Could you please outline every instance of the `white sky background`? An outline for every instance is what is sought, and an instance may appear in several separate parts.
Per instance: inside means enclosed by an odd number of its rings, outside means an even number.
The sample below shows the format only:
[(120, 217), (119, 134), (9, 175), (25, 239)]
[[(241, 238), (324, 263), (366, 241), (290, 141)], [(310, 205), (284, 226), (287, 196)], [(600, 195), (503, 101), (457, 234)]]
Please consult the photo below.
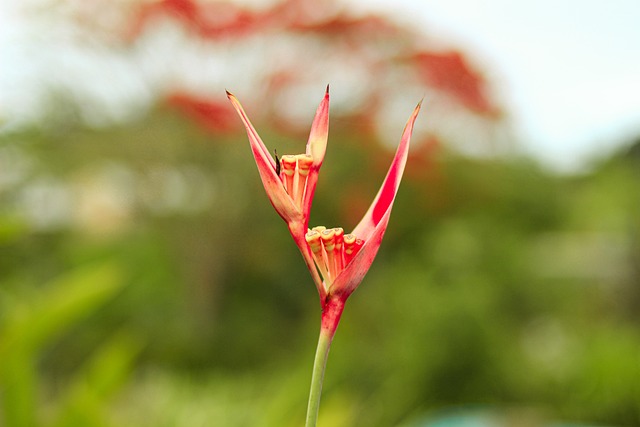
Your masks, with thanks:
[(490, 78), (498, 83), (499, 97), (505, 101), (516, 122), (517, 130), (526, 145), (525, 149), (556, 169), (565, 170), (578, 170), (592, 158), (608, 153), (620, 144), (640, 135), (640, 1), (633, 0), (347, 0), (360, 10), (374, 10), (389, 13), (410, 24), (416, 24), (431, 34), (462, 48), (473, 59), (485, 64)]
[[(425, 32), (431, 39), (436, 38), (448, 46), (462, 50), (485, 70), (499, 91), (498, 96), (505, 102), (527, 151), (554, 168), (561, 170), (578, 170), (594, 157), (608, 153), (620, 144), (640, 134), (640, 1), (635, 0), (449, 0), (342, 0), (358, 11), (382, 12)], [(19, 2), (0, 0), (0, 113), (30, 114), (35, 102), (33, 83), (47, 74), (41, 62), (28, 58), (29, 47), (17, 46), (23, 40), (33, 41), (33, 36), (25, 36), (34, 27), (20, 21), (15, 11)], [(243, 3), (261, 3), (256, 0), (242, 0)], [(75, 59), (69, 56), (64, 62), (72, 63)], [(136, 87), (136, 82), (129, 82), (131, 87)], [(141, 93), (137, 99), (146, 99)]]

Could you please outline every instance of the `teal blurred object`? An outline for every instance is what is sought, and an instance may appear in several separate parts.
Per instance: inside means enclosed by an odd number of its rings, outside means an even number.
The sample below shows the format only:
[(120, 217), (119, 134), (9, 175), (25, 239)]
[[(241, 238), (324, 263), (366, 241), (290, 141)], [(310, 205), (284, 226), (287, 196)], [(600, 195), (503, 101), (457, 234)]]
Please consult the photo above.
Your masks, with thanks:
[(402, 427), (504, 427), (508, 424), (504, 424), (500, 417), (496, 415), (493, 411), (487, 410), (461, 410), (463, 409), (449, 412), (440, 412), (437, 414), (431, 414), (420, 417), (418, 421), (410, 423)]
[(526, 427), (591, 427), (585, 424), (544, 421), (538, 414), (526, 410), (521, 413), (508, 411), (503, 413), (497, 410), (483, 410), (475, 411), (471, 410), (458, 412), (436, 416), (428, 416), (415, 423), (409, 424), (404, 427)]
[(447, 416), (433, 420), (429, 420), (423, 423), (419, 423), (414, 427), (495, 427), (502, 424), (497, 424), (495, 419), (484, 414), (457, 414), (453, 415)]

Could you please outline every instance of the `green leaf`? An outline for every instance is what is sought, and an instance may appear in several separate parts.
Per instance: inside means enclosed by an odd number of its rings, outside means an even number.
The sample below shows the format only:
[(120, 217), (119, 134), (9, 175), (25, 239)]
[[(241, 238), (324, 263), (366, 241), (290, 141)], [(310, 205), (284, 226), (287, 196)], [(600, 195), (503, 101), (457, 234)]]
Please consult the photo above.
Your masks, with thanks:
[(100, 264), (79, 268), (44, 286), (34, 298), (12, 304), (3, 318), (3, 323), (0, 328), (0, 386), (5, 424), (12, 427), (31, 427), (36, 425), (36, 406), (37, 386), (36, 357), (40, 349), (72, 325), (89, 314), (114, 295), (123, 286), (121, 271), (113, 264)]
[[(4, 325), (0, 326), (0, 360), (4, 360), (19, 348), (34, 352), (63, 332), (67, 328), (90, 313), (113, 296), (123, 285), (122, 274), (117, 266), (110, 263), (87, 266), (75, 270), (55, 280), (51, 283), (43, 287), (41, 293), (31, 300), (16, 304), (10, 312), (6, 313)], [(0, 379), (3, 372), (0, 366)]]
[(62, 407), (53, 427), (95, 426), (102, 425), (105, 416), (103, 410), (107, 402), (126, 379), (132, 370), (133, 364), (142, 347), (141, 341), (129, 334), (121, 333), (108, 342), (96, 352), (94, 356), (77, 374), (68, 389), (68, 393), (63, 399)]

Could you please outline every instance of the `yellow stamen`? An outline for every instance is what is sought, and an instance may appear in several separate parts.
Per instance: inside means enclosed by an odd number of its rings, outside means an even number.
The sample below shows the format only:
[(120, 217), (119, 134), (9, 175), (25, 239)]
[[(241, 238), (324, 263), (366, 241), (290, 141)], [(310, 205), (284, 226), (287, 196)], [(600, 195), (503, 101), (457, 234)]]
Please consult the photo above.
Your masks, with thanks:
[(327, 287), (331, 285), (358, 252), (364, 244), (363, 240), (359, 239), (353, 234), (344, 234), (344, 230), (340, 227), (329, 229), (323, 226), (316, 226), (309, 230), (305, 237), (313, 254), (314, 261), (323, 278)]
[(283, 184), (286, 191), (292, 196), (294, 189), (294, 181), (296, 165), (296, 156), (292, 155), (284, 155), (281, 160), (282, 167), (282, 171), (284, 174), (285, 181), (284, 179)]
[(335, 269), (338, 275), (344, 267), (343, 251), (344, 229), (337, 227), (339, 228), (334, 228), (335, 234), (335, 243), (334, 254)]
[(349, 263), (357, 253), (360, 249), (364, 243), (361, 239), (356, 238), (356, 236), (352, 234), (344, 235), (344, 257), (345, 255), (344, 263), (346, 267)]
[(353, 250), (353, 245), (355, 242), (356, 238), (354, 234), (347, 234), (343, 237), (345, 248), (345, 253), (351, 254)]
[(336, 277), (335, 260), (335, 255), (334, 251), (335, 247), (335, 229), (326, 229), (321, 232), (321, 236), (326, 255), (327, 267), (330, 277), (331, 282)]
[(305, 238), (311, 250), (317, 267), (324, 279), (329, 283), (329, 275), (326, 266), (326, 259), (324, 254), (321, 236), (320, 232), (315, 230), (311, 230), (306, 233)]
[(297, 206), (302, 207), (302, 203), (305, 191), (307, 179), (310, 172), (310, 169), (313, 162), (313, 158), (310, 155), (302, 154), (297, 156), (297, 173), (296, 177), (297, 179), (295, 193), (295, 202)]

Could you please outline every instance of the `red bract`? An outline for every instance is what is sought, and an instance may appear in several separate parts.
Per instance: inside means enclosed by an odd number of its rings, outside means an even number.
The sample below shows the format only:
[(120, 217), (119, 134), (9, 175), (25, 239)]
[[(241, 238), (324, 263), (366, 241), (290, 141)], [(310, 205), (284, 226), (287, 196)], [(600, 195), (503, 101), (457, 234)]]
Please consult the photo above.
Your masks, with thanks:
[(387, 227), (391, 211), (402, 177), (407, 160), (413, 127), (421, 106), (420, 102), (414, 110), (405, 127), (400, 142), (389, 170), (377, 195), (367, 212), (352, 233), (362, 239), (364, 243), (362, 248), (342, 274), (338, 276), (332, 286), (332, 292), (344, 295), (345, 299), (355, 290), (368, 270), (378, 250)]
[(358, 287), (372, 263), (380, 246), (403, 173), (407, 159), (413, 126), (421, 106), (417, 105), (406, 125), (390, 168), (376, 197), (361, 221), (350, 234), (345, 234), (342, 228), (315, 227), (308, 230), (309, 214), (320, 168), (325, 154), (328, 132), (329, 94), (327, 86), (327, 91), (316, 112), (305, 154), (283, 156), (279, 164), (273, 159), (235, 96), (227, 92), (229, 98), (245, 125), (254, 157), (265, 189), (272, 204), (278, 213), (287, 223), (291, 234), (302, 254), (318, 290), (325, 317), (336, 325), (346, 299)]

